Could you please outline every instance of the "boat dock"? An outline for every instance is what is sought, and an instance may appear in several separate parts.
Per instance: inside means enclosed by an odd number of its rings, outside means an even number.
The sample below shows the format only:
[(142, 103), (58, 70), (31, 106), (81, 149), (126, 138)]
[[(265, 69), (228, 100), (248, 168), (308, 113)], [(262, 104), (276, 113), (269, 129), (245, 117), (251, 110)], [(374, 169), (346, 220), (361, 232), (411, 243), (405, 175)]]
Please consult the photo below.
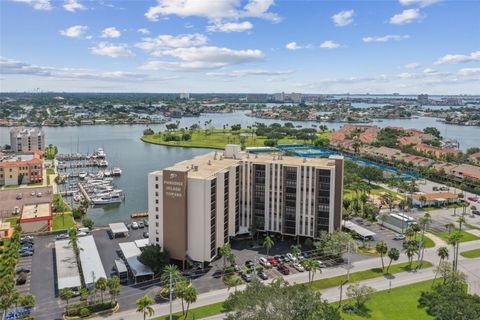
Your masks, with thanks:
[(80, 191), (84, 197), (88, 202), (89, 203), (91, 203), (91, 199), (89, 195), (86, 191), (82, 184), (80, 183), (78, 183)]

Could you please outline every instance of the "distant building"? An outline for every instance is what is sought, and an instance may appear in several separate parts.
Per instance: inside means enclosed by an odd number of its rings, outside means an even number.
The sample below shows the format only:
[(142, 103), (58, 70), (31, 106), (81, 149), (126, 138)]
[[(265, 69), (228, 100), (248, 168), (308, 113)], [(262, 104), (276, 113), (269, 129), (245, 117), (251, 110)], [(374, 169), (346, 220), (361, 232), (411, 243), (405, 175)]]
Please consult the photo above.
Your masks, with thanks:
[(420, 104), (425, 105), (429, 103), (429, 98), (428, 94), (421, 94), (417, 96), (417, 102)]
[(294, 93), (292, 92), (289, 96), (291, 101), (294, 103), (301, 103), (303, 100), (303, 95), (300, 93)]
[(40, 152), (34, 152), (33, 154), (11, 155), (0, 157), (0, 186), (17, 185), (25, 183), (38, 183), (43, 181), (43, 161)]
[(343, 157), (332, 157), (328, 159), (291, 157), (268, 154), (244, 154), (238, 145), (227, 145), (224, 153), (214, 152), (178, 163), (172, 167), (150, 173), (148, 179), (149, 227), (150, 243), (159, 245), (166, 249), (174, 260), (208, 263), (218, 257), (218, 250), (234, 236), (257, 231), (296, 237), (318, 239), (322, 231), (331, 232), (341, 229), (343, 188)]
[(274, 101), (283, 102), (285, 101), (285, 93), (283, 92), (279, 93), (276, 93), (273, 95)]
[(452, 193), (448, 192), (435, 192), (433, 193), (417, 193), (412, 196), (412, 204), (417, 207), (440, 206), (444, 206), (450, 204), (459, 202), (459, 198), (457, 194)]
[(22, 211), (20, 218), (20, 225), (22, 229), (22, 232), (27, 233), (50, 231), (52, 227), (53, 219), (52, 203), (40, 203), (38, 204), (29, 204), (23, 206)]
[(182, 99), (189, 100), (190, 98), (190, 97), (189, 93), (180, 93), (179, 98)]
[(246, 98), (246, 102), (255, 103), (262, 103), (267, 102), (267, 94), (247, 94)]
[(44, 133), (42, 129), (36, 128), (30, 128), (19, 127), (10, 129), (10, 143), (11, 147), (14, 152), (29, 152), (33, 151), (44, 150), (45, 148)]

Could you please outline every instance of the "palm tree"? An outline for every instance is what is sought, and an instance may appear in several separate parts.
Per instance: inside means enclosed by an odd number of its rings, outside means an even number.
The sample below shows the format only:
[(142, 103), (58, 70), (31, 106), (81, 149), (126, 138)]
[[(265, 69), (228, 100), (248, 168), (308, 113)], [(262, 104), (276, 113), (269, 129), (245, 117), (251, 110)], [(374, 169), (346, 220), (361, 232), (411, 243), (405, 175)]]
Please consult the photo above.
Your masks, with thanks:
[(180, 280), (182, 276), (176, 265), (171, 264), (164, 267), (163, 272), (161, 276), (161, 283), (166, 284), (170, 282), (170, 273), (172, 276), (172, 282), (174, 283), (179, 280)]
[(223, 256), (223, 269), (225, 272), (226, 262), (228, 258), (232, 253), (231, 247), (229, 243), (226, 243), (219, 249), (219, 253)]
[(177, 281), (175, 284), (175, 293), (176, 297), (180, 298), (182, 307), (182, 314), (185, 314), (184, 303), (184, 299), (185, 293), (188, 287), (189, 287), (189, 283), (185, 280), (181, 281)]
[(421, 233), (421, 239), (420, 243), (421, 249), (421, 254), (419, 257), (419, 266), (421, 267), (423, 264), (423, 260), (425, 247), (424, 243), (425, 233), (427, 228), (429, 224), (432, 220), (430, 215), (429, 213), (425, 213), (424, 217), (422, 217), (420, 221)]
[(381, 257), (382, 269), (383, 272), (384, 270), (384, 261), (383, 257), (386, 253), (387, 255), (388, 248), (387, 244), (383, 241), (379, 241), (376, 245), (376, 249), (377, 253), (379, 253)]
[(301, 253), (301, 246), (299, 245), (292, 245), (291, 248), (291, 252), (294, 257), (298, 258), (298, 257)]
[(455, 272), (457, 269), (459, 249), (459, 243), (462, 236), (461, 237), (461, 233), (457, 232), (451, 233), (448, 239), (448, 243), (453, 246), (454, 252), (453, 268)]
[(66, 301), (66, 313), (68, 312), (69, 302), (69, 301), (73, 296), (74, 295), (72, 289), (68, 288), (63, 288), (65, 289), (61, 289), (59, 293), (60, 295), (60, 299)]
[(145, 320), (147, 315), (147, 313), (149, 317), (153, 316), (155, 312), (153, 308), (151, 306), (155, 301), (151, 298), (146, 295), (145, 296), (136, 300), (136, 304), (137, 308), (136, 311), (139, 312), (143, 313), (143, 319)]
[(187, 304), (187, 308), (184, 319), (187, 319), (189, 310), (190, 304), (196, 302), (198, 294), (197, 290), (192, 286), (191, 286), (187, 288), (184, 293), (184, 298)]
[(102, 304), (104, 300), (104, 292), (106, 291), (107, 287), (107, 280), (103, 277), (101, 277), (95, 282), (94, 287), (95, 285), (95, 289), (100, 290), (101, 300)]
[(447, 247), (440, 247), (437, 251), (437, 253), (440, 259), (439, 264), (439, 266), (436, 271), (434, 279), (432, 283), (432, 287), (435, 281), (438, 274), (438, 272), (443, 261), (449, 258), (449, 251)]
[(224, 278), (224, 281), (227, 286), (228, 291), (231, 287), (235, 287), (235, 293), (237, 289), (237, 286), (241, 284), (243, 282), (241, 278), (239, 276), (235, 275)]
[(265, 249), (266, 247), (266, 255), (268, 256), (269, 254), (269, 250), (274, 246), (274, 242), (271, 237), (267, 234), (264, 239), (263, 246)]
[(409, 262), (409, 266), (411, 269), (413, 261), (413, 256), (417, 253), (418, 249), (418, 244), (414, 241), (410, 241), (408, 244), (405, 252), (408, 258)]
[(24, 308), (29, 310), (34, 308), (36, 301), (35, 296), (31, 294), (26, 294), (28, 295), (20, 296), (18, 300), (20, 305)]
[(421, 208), (422, 206), (422, 209), (425, 204), (427, 200), (426, 196), (423, 195), (419, 197), (419, 200), (421, 204)]
[(114, 276), (106, 282), (109, 289), (109, 293), (111, 296), (114, 303), (118, 302), (117, 301), (116, 299), (120, 293), (120, 280), (118, 276)]
[(463, 231), (462, 230), (462, 225), (466, 223), (466, 219), (465, 216), (461, 215), (463, 216), (460, 216), (457, 220), (457, 221), (459, 224), (459, 232)]

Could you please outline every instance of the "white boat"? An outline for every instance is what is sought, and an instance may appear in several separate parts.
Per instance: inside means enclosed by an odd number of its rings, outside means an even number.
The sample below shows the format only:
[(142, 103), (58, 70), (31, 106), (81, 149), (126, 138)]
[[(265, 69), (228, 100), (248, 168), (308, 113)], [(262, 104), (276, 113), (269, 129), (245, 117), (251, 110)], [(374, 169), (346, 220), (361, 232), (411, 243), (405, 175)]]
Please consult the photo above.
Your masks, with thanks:
[(108, 161), (104, 160), (100, 160), (102, 161), (99, 161), (98, 166), (99, 167), (108, 167)]
[(122, 202), (122, 198), (117, 194), (111, 194), (100, 197), (91, 199), (93, 204), (96, 205), (100, 205), (113, 204), (120, 203)]
[(85, 179), (87, 177), (88, 173), (86, 172), (80, 172), (79, 175), (80, 180), (81, 179)]
[(122, 174), (122, 170), (119, 168), (114, 168), (112, 172), (113, 175), (116, 176), (120, 176)]

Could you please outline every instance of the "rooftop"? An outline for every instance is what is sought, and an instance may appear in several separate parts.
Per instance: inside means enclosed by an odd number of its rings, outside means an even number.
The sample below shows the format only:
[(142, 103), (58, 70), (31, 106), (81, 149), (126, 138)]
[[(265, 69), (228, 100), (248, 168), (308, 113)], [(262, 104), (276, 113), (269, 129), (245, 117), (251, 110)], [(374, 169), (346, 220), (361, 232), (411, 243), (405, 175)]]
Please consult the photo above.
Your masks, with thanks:
[(51, 217), (52, 216), (51, 205), (50, 203), (41, 203), (37, 204), (28, 204), (24, 205), (22, 211), (21, 220), (30, 219)]
[(422, 196), (424, 196), (427, 202), (428, 201), (439, 200), (454, 199), (458, 198), (458, 195), (453, 193), (447, 192), (437, 192), (433, 193), (417, 193), (413, 195), (413, 199), (414, 198), (419, 201)]
[(321, 158), (308, 158), (285, 156), (279, 157), (278, 155), (268, 154), (249, 154), (241, 153), (241, 159), (225, 158), (222, 152), (213, 152), (180, 162), (171, 167), (165, 169), (163, 170), (188, 171), (188, 176), (195, 178), (208, 178), (216, 173), (238, 164), (242, 161), (248, 161), (260, 164), (265, 164), (276, 163), (293, 166), (300, 166), (305, 165), (319, 167), (330, 167), (335, 166), (335, 161), (331, 159)]
[(63, 240), (55, 241), (55, 251), (56, 265), (57, 275), (58, 289), (60, 290), (64, 288), (79, 288), (81, 285), (81, 281), (78, 267), (75, 255), (69, 239)]

